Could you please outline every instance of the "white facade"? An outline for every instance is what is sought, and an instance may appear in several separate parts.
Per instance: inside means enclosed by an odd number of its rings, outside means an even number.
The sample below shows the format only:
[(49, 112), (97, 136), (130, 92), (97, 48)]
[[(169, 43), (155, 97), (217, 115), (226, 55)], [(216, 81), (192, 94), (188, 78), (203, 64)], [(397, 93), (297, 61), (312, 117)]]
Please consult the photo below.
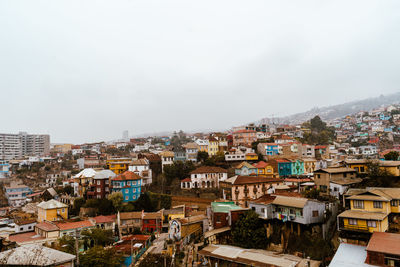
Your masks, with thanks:
[(143, 185), (147, 185), (152, 183), (152, 171), (150, 168), (150, 164), (148, 160), (146, 159), (141, 159), (134, 162), (134, 165), (128, 167), (128, 170), (132, 172), (133, 172), (141, 177), (142, 177), (142, 183)]
[(228, 174), (226, 172), (224, 173), (207, 173), (195, 174), (191, 174), (191, 188), (219, 188), (219, 182), (227, 179)]
[(35, 226), (37, 223), (38, 222), (34, 222), (25, 224), (18, 225), (16, 222), (14, 228), (15, 233), (20, 233), (34, 231)]
[(20, 132), (19, 134), (0, 134), (0, 159), (5, 160), (20, 158), (24, 156), (30, 156), (32, 155), (39, 156), (48, 154), (50, 149), (50, 139), (49, 135), (38, 135), (28, 134), (24, 132)]

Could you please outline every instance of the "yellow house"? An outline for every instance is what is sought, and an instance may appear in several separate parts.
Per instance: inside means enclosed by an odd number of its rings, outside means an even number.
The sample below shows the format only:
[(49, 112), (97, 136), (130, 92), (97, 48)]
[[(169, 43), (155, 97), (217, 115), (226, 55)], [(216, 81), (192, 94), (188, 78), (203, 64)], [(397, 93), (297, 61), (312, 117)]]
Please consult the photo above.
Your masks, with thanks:
[(273, 166), (263, 161), (259, 161), (261, 162), (255, 163), (253, 165), (256, 169), (257, 167), (257, 175), (260, 176), (270, 177), (274, 177), (274, 171)]
[(255, 153), (248, 153), (244, 155), (246, 156), (245, 157), (246, 161), (257, 161), (258, 159), (258, 155)]
[(208, 152), (209, 156), (211, 156), (216, 155), (219, 151), (219, 143), (217, 139), (211, 136), (209, 137)]
[(123, 173), (129, 169), (129, 165), (133, 163), (132, 159), (128, 158), (114, 158), (106, 160), (106, 162), (107, 168), (114, 172), (114, 173), (118, 175)]
[(348, 159), (346, 160), (345, 161), (345, 165), (349, 168), (351, 168), (355, 170), (359, 173), (363, 173), (361, 174), (367, 173), (368, 167), (368, 160), (364, 159)]
[(307, 174), (312, 174), (316, 169), (316, 163), (317, 163), (316, 159), (312, 158), (303, 158), (304, 166), (304, 173)]
[(395, 176), (400, 176), (400, 161), (388, 161), (384, 160), (379, 162), (380, 164), (380, 169), (385, 171), (389, 174)]
[[(338, 215), (338, 224), (339, 230), (344, 230), (362, 232), (384, 232), (388, 230), (389, 226), (389, 214), (394, 213), (400, 213), (400, 188), (371, 188), (367, 190), (354, 189), (356, 190), (349, 190), (350, 197), (349, 195), (346, 200), (350, 205), (350, 210), (347, 210)], [(351, 192), (357, 192), (354, 194)]]
[(37, 205), (38, 209), (38, 222), (49, 221), (55, 221), (68, 219), (68, 205), (62, 203), (53, 199), (50, 200), (46, 202), (41, 202), (41, 203)]

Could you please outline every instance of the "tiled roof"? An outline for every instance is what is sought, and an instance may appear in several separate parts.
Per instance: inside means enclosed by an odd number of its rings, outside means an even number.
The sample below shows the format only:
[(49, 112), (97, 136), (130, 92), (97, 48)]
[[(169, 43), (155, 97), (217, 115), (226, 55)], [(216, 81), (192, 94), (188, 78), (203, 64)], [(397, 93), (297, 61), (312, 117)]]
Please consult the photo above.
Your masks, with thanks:
[(182, 180), (180, 181), (182, 182), (191, 182), (191, 178), (186, 178)]
[(160, 219), (161, 217), (161, 212), (148, 212), (143, 214), (143, 219)]
[(270, 165), (264, 161), (260, 161), (258, 162), (253, 164), (254, 167), (257, 168), (264, 168)]
[(61, 231), (66, 230), (70, 230), (80, 228), (90, 227), (94, 226), (93, 223), (88, 220), (84, 220), (84, 221), (71, 222), (61, 223), (56, 223), (56, 224)]
[(227, 173), (227, 170), (219, 167), (211, 166), (202, 166), (198, 168), (191, 172), (191, 174), (195, 174), (212, 173)]
[(273, 178), (269, 178), (258, 176), (237, 176), (235, 180), (234, 180), (232, 184), (236, 185), (245, 184), (265, 183), (271, 183), (282, 182), (282, 180), (281, 179)]
[(241, 163), (236, 167), (236, 169), (240, 169), (244, 167), (247, 167), (249, 169), (254, 169), (255, 167), (249, 163), (245, 161)]
[(91, 218), (89, 219), (91, 219), (96, 223), (107, 223), (114, 222), (116, 218), (116, 215), (115, 214), (113, 215), (106, 216), (102, 215)]
[(49, 222), (43, 222), (36, 224), (36, 226), (35, 227), (45, 231), (58, 231), (59, 229), (56, 225)]
[(120, 214), (120, 218), (121, 220), (134, 219), (141, 219), (142, 217), (142, 212), (121, 212)]
[(36, 241), (45, 239), (45, 238), (39, 235), (38, 235), (34, 232), (27, 232), (25, 233), (17, 234), (13, 235), (9, 235), (8, 239), (12, 242), (21, 243)]
[(369, 251), (387, 254), (398, 255), (400, 255), (400, 234), (391, 233), (379, 232), (374, 232), (372, 235), (367, 247), (366, 250)]
[(143, 179), (140, 176), (133, 172), (129, 171), (125, 171), (125, 172), (112, 179), (113, 181), (117, 181), (132, 180), (138, 180)]

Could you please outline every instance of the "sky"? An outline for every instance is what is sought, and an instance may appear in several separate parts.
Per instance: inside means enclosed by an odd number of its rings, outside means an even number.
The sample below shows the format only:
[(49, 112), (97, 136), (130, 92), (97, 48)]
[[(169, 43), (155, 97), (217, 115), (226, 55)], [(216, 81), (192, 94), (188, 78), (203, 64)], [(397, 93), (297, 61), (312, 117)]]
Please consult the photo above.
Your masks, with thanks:
[(0, 0), (0, 86), (1, 98), (0, 111), (2, 115), (0, 132), (13, 133), (21, 131), (50, 134), (52, 143), (78, 143), (120, 139), (124, 130), (129, 130), (129, 135), (178, 130), (222, 130), (267, 117), (288, 115), (315, 107), (331, 105), (400, 91), (400, 0), (372, 1), (349, 1), (225, 0), (119, 0), (113, 1), (91, 0), (34, 0)]

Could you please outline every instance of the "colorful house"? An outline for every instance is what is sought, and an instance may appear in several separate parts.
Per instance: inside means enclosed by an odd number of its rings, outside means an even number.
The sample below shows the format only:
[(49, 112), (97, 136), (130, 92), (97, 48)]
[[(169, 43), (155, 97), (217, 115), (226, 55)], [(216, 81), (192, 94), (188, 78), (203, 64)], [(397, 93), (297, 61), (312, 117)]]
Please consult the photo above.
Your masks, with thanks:
[(208, 140), (209, 141), (208, 148), (208, 152), (209, 156), (212, 156), (217, 154), (219, 150), (219, 144), (218, 140), (214, 137), (210, 136)]
[(292, 174), (292, 165), (291, 161), (290, 161), (286, 159), (276, 159), (276, 160), (278, 164), (278, 172), (280, 177), (289, 176)]
[(151, 212), (143, 213), (142, 222), (142, 231), (150, 233), (157, 232), (161, 232), (162, 228), (163, 214), (163, 210), (161, 210), (157, 212)]
[(245, 157), (246, 161), (257, 161), (258, 159), (258, 155), (255, 153), (248, 153), (244, 155), (246, 156)]
[(304, 173), (304, 162), (300, 160), (293, 160), (295, 161), (291, 161), (291, 175), (303, 175)]
[(125, 171), (124, 173), (116, 177), (111, 180), (112, 188), (112, 192), (122, 192), (123, 196), (123, 202), (136, 201), (140, 196), (141, 192), (142, 178), (138, 175), (133, 172), (129, 171)]
[(132, 159), (130, 158), (113, 158), (106, 160), (106, 162), (107, 168), (113, 171), (117, 175), (122, 173), (128, 170), (129, 166), (132, 162)]
[(68, 219), (68, 205), (62, 203), (53, 199), (50, 200), (46, 202), (41, 202), (41, 203), (37, 205), (38, 211), (38, 222), (49, 221), (55, 221)]
[(256, 169), (257, 167), (257, 175), (260, 176), (273, 177), (274, 175), (274, 171), (273, 166), (263, 161), (259, 161), (258, 163), (254, 163), (253, 165)]
[(235, 169), (235, 175), (245, 175), (243, 176), (252, 175), (257, 175), (257, 168), (250, 164), (246, 162), (241, 162)]
[(345, 200), (351, 208), (338, 215), (338, 229), (341, 231), (352, 231), (368, 233), (377, 232), (386, 232), (389, 228), (389, 215), (392, 213), (400, 213), (400, 188), (372, 188), (368, 189), (350, 189), (346, 196)]
[(257, 145), (257, 151), (263, 155), (270, 156), (278, 155), (279, 153), (279, 145), (275, 143), (261, 143)]

